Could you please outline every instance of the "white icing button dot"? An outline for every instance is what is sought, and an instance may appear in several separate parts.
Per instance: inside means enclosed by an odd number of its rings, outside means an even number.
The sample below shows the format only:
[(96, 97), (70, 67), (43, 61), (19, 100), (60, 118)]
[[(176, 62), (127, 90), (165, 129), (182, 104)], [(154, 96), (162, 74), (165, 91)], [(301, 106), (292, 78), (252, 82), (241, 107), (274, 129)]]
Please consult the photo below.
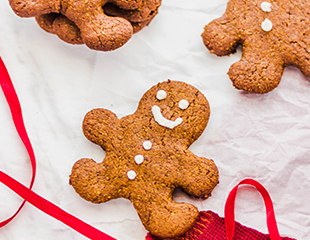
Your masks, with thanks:
[(183, 109), (184, 110), (189, 106), (189, 102), (188, 101), (183, 99), (183, 101), (182, 99), (179, 103), (179, 108)]
[(136, 163), (138, 164), (142, 164), (144, 160), (144, 157), (141, 155), (136, 155), (135, 158), (134, 157)]
[(159, 90), (157, 93), (157, 98), (158, 100), (162, 100), (166, 98), (167, 97), (167, 93), (163, 90)]
[(131, 170), (127, 172), (127, 177), (131, 180), (135, 179), (137, 175), (135, 171), (133, 170)]
[(261, 9), (265, 12), (271, 12), (271, 4), (268, 2), (262, 2), (261, 5)]
[(143, 142), (143, 148), (146, 150), (150, 150), (152, 146), (152, 143), (150, 141), (147, 141)]
[(265, 19), (262, 23), (261, 26), (263, 30), (267, 32), (271, 30), (272, 28), (272, 23), (269, 19)]

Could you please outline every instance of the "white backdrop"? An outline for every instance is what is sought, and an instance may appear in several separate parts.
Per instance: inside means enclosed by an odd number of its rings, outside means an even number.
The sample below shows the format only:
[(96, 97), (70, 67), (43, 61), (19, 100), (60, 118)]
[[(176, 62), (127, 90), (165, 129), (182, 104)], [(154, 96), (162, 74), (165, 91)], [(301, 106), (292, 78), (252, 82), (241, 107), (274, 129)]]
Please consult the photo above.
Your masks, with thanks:
[[(147, 28), (134, 35), (126, 45), (113, 52), (96, 52), (84, 46), (72, 46), (45, 32), (38, 26), (33, 18), (23, 19), (16, 16), (10, 8), (7, 0), (0, 0), (0, 54), (7, 67), (21, 102), (26, 127), (37, 157), (37, 175), (33, 190), (62, 208), (94, 226), (120, 240), (143, 240), (146, 232), (130, 202), (120, 199), (97, 205), (85, 201), (78, 196), (67, 182), (73, 163), (83, 157), (91, 157), (98, 161), (103, 160), (104, 152), (96, 145), (91, 143), (83, 136), (81, 123), (85, 114), (90, 110), (97, 107), (109, 109), (121, 117), (134, 112), (141, 97), (151, 86), (168, 79), (184, 81), (198, 88), (209, 100), (211, 108), (210, 122), (203, 134), (190, 148), (197, 155), (214, 159), (220, 171), (220, 182), (208, 200), (193, 199), (180, 192), (175, 193), (175, 200), (191, 202), (201, 210), (212, 210), (223, 216), (224, 205), (229, 191), (243, 178), (255, 178), (268, 189), (273, 200), (280, 233), (301, 240), (310, 239), (310, 82), (296, 68), (286, 67), (280, 86), (266, 95), (247, 94), (237, 90), (233, 87), (226, 73), (230, 65), (240, 59), (241, 50), (228, 57), (219, 57), (210, 54), (203, 44), (200, 36), (206, 24), (224, 13), (228, 0), (206, 1), (164, 0), (158, 14)], [(23, 210), (14, 221), (0, 230), (0, 240), (38, 239), (86, 239), (84, 237), (27, 203)], [(9, 109), (3, 95), (0, 90), (0, 169), (28, 186), (31, 174), (29, 157), (14, 128)], [(266, 233), (264, 206), (260, 195), (250, 187), (241, 187), (236, 204), (236, 221)], [(21, 202), (20, 198), (0, 184), (0, 219), (4, 220), (12, 214)]]

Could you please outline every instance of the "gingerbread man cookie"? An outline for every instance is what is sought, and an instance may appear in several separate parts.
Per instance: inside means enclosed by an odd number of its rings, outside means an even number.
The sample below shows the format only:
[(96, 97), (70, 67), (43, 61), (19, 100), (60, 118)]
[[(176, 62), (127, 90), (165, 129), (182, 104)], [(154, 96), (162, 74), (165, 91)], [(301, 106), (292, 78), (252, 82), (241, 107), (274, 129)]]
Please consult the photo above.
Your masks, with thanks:
[(66, 42), (73, 44), (86, 44), (90, 49), (106, 51), (114, 50), (122, 46), (131, 38), (132, 34), (137, 32), (150, 23), (150, 22), (158, 12), (158, 9), (161, 4), (161, 0), (105, 0), (101, 1), (93, 0), (52, 0), (48, 1), (36, 0), (9, 0), (12, 8), (17, 15), (23, 17), (35, 17), (40, 27), (50, 33), (56, 34), (59, 38)]
[(218, 169), (212, 160), (194, 155), (188, 148), (203, 132), (208, 122), (210, 111), (208, 102), (201, 92), (192, 86), (182, 82), (168, 80), (154, 86), (144, 94), (135, 113), (131, 115), (118, 119), (116, 115), (108, 110), (102, 109), (94, 109), (87, 114), (83, 122), (83, 130), (86, 137), (92, 142), (101, 146), (106, 152), (106, 156), (102, 163), (97, 163), (91, 159), (81, 159), (74, 164), (70, 178), (70, 183), (81, 197), (94, 203), (100, 203), (119, 198), (125, 198), (130, 200), (136, 209), (145, 228), (157, 237), (166, 238), (176, 237), (187, 231), (194, 223), (198, 215), (198, 209), (189, 203), (177, 203), (172, 200), (172, 195), (175, 188), (181, 188), (190, 195), (204, 199), (210, 196), (211, 192), (218, 182)]
[(309, 18), (310, 4), (308, 1), (298, 0), (253, 0), (249, 1), (239, 0), (229, 0), (226, 11), (223, 16), (211, 22), (206, 26), (202, 35), (204, 43), (211, 53), (222, 56), (235, 52), (238, 45), (242, 45), (243, 52), (241, 60), (233, 64), (229, 69), (228, 74), (234, 86), (238, 89), (244, 90), (253, 93), (266, 93), (277, 87), (281, 79), (284, 67), (290, 65), (294, 66), (300, 69), (305, 76), (310, 77), (310, 16)]

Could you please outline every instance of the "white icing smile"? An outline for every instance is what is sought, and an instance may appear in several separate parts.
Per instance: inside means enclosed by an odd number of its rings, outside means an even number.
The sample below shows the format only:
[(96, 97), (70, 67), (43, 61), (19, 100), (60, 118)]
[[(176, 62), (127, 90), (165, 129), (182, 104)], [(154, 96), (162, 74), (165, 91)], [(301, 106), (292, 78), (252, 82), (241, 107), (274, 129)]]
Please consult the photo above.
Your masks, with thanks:
[(169, 120), (164, 117), (161, 112), (160, 108), (156, 105), (155, 104), (152, 108), (152, 112), (155, 120), (159, 125), (172, 129), (182, 123), (182, 118), (178, 118), (174, 121)]

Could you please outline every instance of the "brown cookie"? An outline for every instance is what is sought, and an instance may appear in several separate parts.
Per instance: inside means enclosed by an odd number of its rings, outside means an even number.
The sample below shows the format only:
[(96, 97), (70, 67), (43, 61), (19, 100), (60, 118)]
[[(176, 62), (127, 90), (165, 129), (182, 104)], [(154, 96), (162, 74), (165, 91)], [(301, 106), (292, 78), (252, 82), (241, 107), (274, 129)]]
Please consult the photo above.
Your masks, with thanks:
[(125, 198), (130, 200), (136, 209), (145, 228), (157, 237), (168, 238), (179, 236), (188, 230), (194, 223), (198, 215), (198, 209), (189, 203), (177, 203), (172, 200), (172, 194), (175, 188), (181, 188), (192, 196), (205, 199), (210, 196), (211, 192), (218, 182), (218, 169), (212, 160), (194, 155), (188, 148), (202, 133), (207, 125), (210, 112), (208, 101), (201, 92), (192, 86), (182, 82), (168, 80), (154, 86), (144, 94), (135, 113), (119, 119), (111, 111), (104, 109), (94, 109), (87, 114), (83, 122), (83, 130), (85, 135), (89, 140), (103, 148), (107, 152), (103, 162), (97, 163), (91, 159), (81, 159), (74, 164), (70, 178), (70, 183), (78, 194), (86, 200), (96, 203), (101, 203), (117, 198)]
[(157, 14), (159, 6), (161, 5), (161, 0), (155, 0), (149, 1), (143, 0), (141, 4), (138, 9), (132, 10), (127, 10), (123, 9), (112, 3), (109, 3), (104, 6), (104, 13), (110, 16), (115, 16), (122, 17), (126, 19), (131, 22), (143, 22), (151, 18)]
[[(56, 34), (62, 39), (68, 43), (79, 44), (84, 43), (90, 48), (96, 50), (108, 51), (116, 49), (122, 46), (130, 39), (133, 32), (133, 27), (129, 21), (121, 17), (115, 16), (108, 16), (104, 13), (103, 8), (106, 3), (112, 3), (119, 7), (128, 11), (131, 10), (137, 9), (146, 2), (150, 2), (151, 6), (155, 0), (106, 0), (102, 1), (74, 0), (52, 0), (48, 1), (34, 0), (9, 0), (11, 7), (18, 16), (25, 17), (36, 17), (38, 22), (41, 27), (49, 32)], [(60, 14), (57, 16), (54, 14)], [(143, 19), (144, 21), (148, 19)]]
[(288, 0), (254, 0), (250, 1), (238, 0), (229, 0), (226, 11), (223, 16), (211, 22), (206, 26), (202, 35), (203, 41), (207, 48), (213, 53), (219, 56), (223, 56), (235, 52), (238, 45), (242, 45), (243, 51), (241, 60), (230, 67), (228, 74), (234, 86), (238, 89), (244, 90), (253, 93), (265, 93), (270, 91), (277, 87), (281, 79), (284, 67), (290, 65), (298, 67), (305, 76), (310, 77), (310, 19), (309, 17), (310, 5), (309, 1), (297, 0), (292, 1)]

